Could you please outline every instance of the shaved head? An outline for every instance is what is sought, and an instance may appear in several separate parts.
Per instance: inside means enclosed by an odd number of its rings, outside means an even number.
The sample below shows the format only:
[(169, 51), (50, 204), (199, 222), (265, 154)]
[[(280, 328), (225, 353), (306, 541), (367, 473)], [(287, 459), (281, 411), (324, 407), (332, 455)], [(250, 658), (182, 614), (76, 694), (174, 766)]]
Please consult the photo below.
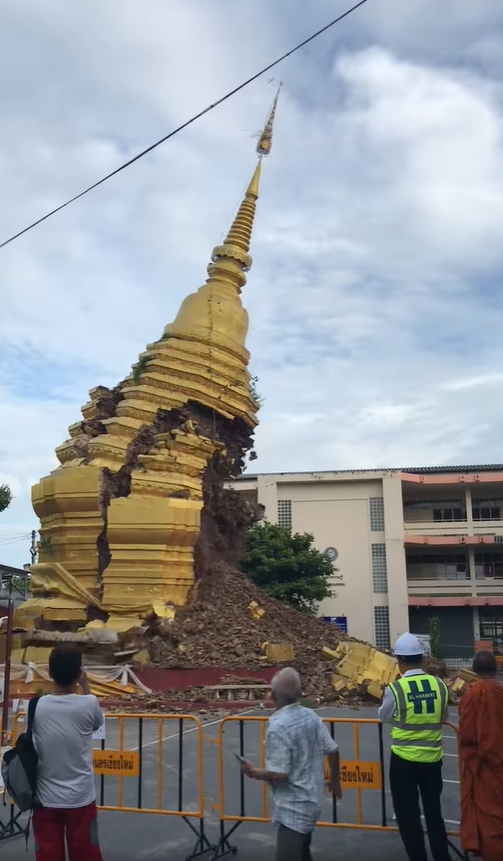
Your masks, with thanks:
[(497, 662), (494, 654), (488, 651), (481, 651), (476, 653), (473, 660), (472, 668), (475, 673), (480, 676), (490, 676), (488, 677), (496, 676), (498, 668)]

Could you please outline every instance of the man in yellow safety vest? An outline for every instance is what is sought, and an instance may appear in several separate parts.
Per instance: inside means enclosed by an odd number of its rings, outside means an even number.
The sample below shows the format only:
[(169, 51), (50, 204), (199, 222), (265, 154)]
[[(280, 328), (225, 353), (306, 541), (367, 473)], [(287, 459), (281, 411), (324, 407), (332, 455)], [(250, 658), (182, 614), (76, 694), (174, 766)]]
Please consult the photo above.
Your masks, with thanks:
[(394, 651), (401, 677), (386, 689), (378, 717), (384, 723), (391, 723), (390, 789), (397, 823), (404, 846), (410, 861), (427, 861), (419, 803), (420, 792), (433, 861), (451, 861), (446, 831), (441, 809), (442, 777), (442, 725), (448, 718), (448, 693), (446, 683), (422, 670), (424, 651), (419, 639), (408, 632), (398, 638)]

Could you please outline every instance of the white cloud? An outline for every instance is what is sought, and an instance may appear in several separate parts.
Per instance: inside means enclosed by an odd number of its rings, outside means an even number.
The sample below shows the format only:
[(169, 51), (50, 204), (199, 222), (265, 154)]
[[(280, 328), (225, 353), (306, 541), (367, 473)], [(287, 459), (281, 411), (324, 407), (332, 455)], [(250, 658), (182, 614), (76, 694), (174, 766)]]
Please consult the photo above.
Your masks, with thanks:
[(493, 373), (489, 372), (484, 374), (477, 375), (453, 380), (446, 382), (445, 387), (447, 390), (454, 391), (459, 391), (476, 388), (479, 389), (484, 387), (503, 384), (503, 372), (497, 372)]
[[(273, 151), (264, 169), (253, 250), (254, 264), (242, 297), (250, 315), (249, 346), (264, 402), (257, 442), (259, 471), (501, 460), (499, 428), (503, 419), (500, 285), (503, 274), (503, 163), (501, 85), (492, 32), (503, 15), (490, 3), (447, 2), (440, 15), (437, 3), (413, 0), (396, 13), (396, 4), (381, 0), (380, 14), (372, 2), (272, 74), (284, 80)], [(175, 314), (182, 298), (203, 282), (210, 252), (227, 226), (254, 167), (252, 132), (260, 126), (275, 89), (265, 78), (114, 179), (0, 252), (2, 295), (0, 374), (0, 478), (13, 484), (16, 500), (0, 521), (6, 537), (24, 534), (37, 524), (29, 506), (29, 486), (54, 466), (54, 453), (94, 384), (114, 384)], [(125, 0), (119, 16), (110, 0), (70, 9), (62, 0), (1, 0), (0, 75), (11, 82), (2, 95), (0, 238), (8, 235), (104, 174), (221, 94), (333, 15), (333, 3), (290, 4), (208, 2), (196, 8), (183, 2)], [(3, 560), (22, 564), (28, 551), (0, 539)]]

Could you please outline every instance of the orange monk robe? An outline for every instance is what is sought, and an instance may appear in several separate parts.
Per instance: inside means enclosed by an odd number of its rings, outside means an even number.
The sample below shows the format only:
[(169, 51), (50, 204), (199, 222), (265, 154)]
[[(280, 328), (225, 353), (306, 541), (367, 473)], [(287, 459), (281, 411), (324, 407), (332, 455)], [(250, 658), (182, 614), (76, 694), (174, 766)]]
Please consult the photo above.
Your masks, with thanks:
[(461, 771), (461, 839), (464, 850), (484, 859), (482, 861), (503, 861), (503, 686), (492, 680), (480, 680), (471, 684), (460, 701), (459, 710), (459, 747)]

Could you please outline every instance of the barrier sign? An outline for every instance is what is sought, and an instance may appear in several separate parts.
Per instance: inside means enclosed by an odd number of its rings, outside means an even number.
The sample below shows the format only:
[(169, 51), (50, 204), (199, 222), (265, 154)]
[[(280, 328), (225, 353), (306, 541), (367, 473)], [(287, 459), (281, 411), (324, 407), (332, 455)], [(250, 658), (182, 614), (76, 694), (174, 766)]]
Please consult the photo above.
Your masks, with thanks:
[[(340, 768), (340, 779), (342, 789), (367, 789), (380, 790), (382, 787), (382, 779), (380, 763), (378, 761), (374, 762), (352, 761), (341, 761)], [(330, 778), (330, 768), (328, 763), (325, 759), (325, 780), (328, 785)]]
[(92, 736), (93, 740), (106, 740), (106, 723), (104, 722), (100, 728), (97, 731), (93, 732)]
[(139, 752), (124, 751), (94, 750), (93, 757), (94, 773), (100, 775), (111, 775), (131, 777), (138, 777), (139, 773)]

